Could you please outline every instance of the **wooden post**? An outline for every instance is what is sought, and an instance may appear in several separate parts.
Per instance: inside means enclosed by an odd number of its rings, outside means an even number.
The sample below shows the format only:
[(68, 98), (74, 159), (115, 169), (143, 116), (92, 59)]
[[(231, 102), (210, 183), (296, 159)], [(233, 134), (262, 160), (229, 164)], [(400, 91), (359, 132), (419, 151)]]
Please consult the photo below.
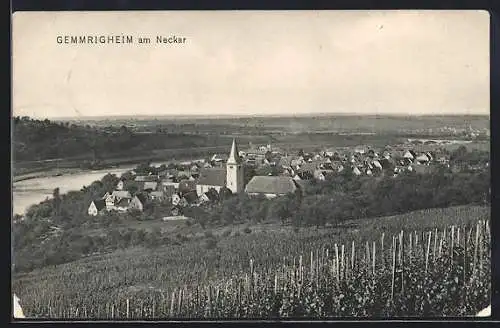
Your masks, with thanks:
[(311, 251), (310, 254), (310, 273), (311, 279), (314, 275), (313, 268), (313, 251)]
[(335, 242), (335, 273), (337, 281), (338, 283), (339, 281), (339, 253), (338, 246)]
[(370, 252), (369, 245), (368, 241), (365, 242), (366, 258), (366, 264), (365, 262), (367, 272), (371, 271), (370, 270)]
[(402, 255), (403, 257), (402, 250), (402, 231), (401, 231), (398, 236), (399, 241), (398, 254), (398, 264), (401, 265), (402, 265)]
[(392, 247), (391, 251), (392, 259), (392, 272), (391, 291), (391, 302), (393, 302), (394, 298), (394, 292), (395, 276), (396, 258), (395, 240), (393, 235), (392, 240)]
[(410, 233), (409, 236), (409, 261), (411, 265), (412, 262), (412, 233)]
[(302, 254), (299, 258), (299, 278), (301, 284), (302, 282), (302, 271), (303, 273), (302, 266)]
[(274, 285), (274, 293), (276, 296), (278, 289), (278, 278), (277, 274), (275, 274)]
[(433, 253), (433, 259), (434, 263), (436, 262), (436, 258), (437, 244), (438, 233), (438, 229), (436, 227), (434, 235)]
[(440, 239), (438, 251), (438, 257), (441, 257), (442, 251), (443, 242), (444, 230), (443, 233), (440, 235)]
[(129, 304), (130, 306), (129, 301), (129, 300), (127, 297), (126, 302), (126, 317), (129, 318), (129, 309), (130, 311)]
[(170, 312), (170, 317), (173, 317), (174, 315), (174, 311), (175, 297), (175, 293), (176, 295), (175, 289), (172, 293), (171, 297)]
[(351, 256), (351, 266), (352, 270), (354, 270), (355, 264), (355, 243), (353, 239), (352, 244), (352, 246), (351, 251), (352, 249)]
[(454, 227), (452, 224), (451, 231), (451, 236), (450, 253), (450, 262), (452, 266), (453, 264), (453, 257), (454, 241)]
[(385, 268), (385, 261), (384, 244), (385, 234), (386, 233), (382, 232), (381, 241), (381, 253), (382, 267)]
[(480, 223), (481, 229), (479, 233), (479, 252), (478, 259), (479, 269), (478, 274), (478, 278), (481, 282), (482, 271), (483, 267), (482, 255), (483, 257), (483, 243), (484, 239), (483, 230), (482, 226), (483, 226), (482, 220)]
[(405, 253), (404, 254), (405, 249), (404, 244), (404, 232), (402, 229), (400, 237), (401, 239), (401, 255), (402, 253), (401, 262), (401, 295), (404, 291), (404, 281), (405, 263), (404, 259)]
[(341, 249), (341, 263), (342, 267), (340, 268), (342, 268), (341, 273), (341, 278), (344, 279), (345, 277), (345, 263), (344, 248), (344, 244), (342, 244)]
[(372, 274), (375, 275), (376, 258), (376, 246), (375, 242), (373, 242), (372, 251)]
[(427, 275), (428, 269), (428, 261), (430, 250), (431, 236), (432, 238), (432, 231), (429, 231), (428, 238), (427, 246), (427, 250), (425, 254), (425, 272)]
[(475, 238), (474, 253), (473, 270), (473, 274), (474, 276), (477, 270), (477, 259), (478, 255), (479, 237), (479, 227), (476, 223), (476, 231)]

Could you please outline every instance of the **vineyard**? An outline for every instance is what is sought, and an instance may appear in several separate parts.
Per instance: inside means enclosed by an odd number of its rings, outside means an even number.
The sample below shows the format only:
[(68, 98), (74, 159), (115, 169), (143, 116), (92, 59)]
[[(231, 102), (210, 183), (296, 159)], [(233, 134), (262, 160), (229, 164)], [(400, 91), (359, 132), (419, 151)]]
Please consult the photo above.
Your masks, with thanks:
[[(310, 233), (297, 237), (264, 233), (234, 237), (220, 243), (215, 250), (204, 250), (198, 245), (191, 245), (180, 248), (171, 247), (168, 252), (153, 251), (148, 256), (139, 250), (122, 255), (114, 254), (113, 258), (103, 256), (98, 261), (91, 258), (73, 263), (45, 269), (16, 277), (13, 288), (24, 302), (23, 309), (27, 317), (50, 318), (146, 319), (255, 318), (398, 317), (466, 316), (474, 314), (490, 303), (490, 227), (484, 211), (462, 213), (456, 224), (430, 226), (423, 224), (421, 229), (413, 229), (418, 223), (404, 226), (399, 232), (389, 229), (358, 238), (349, 233), (342, 236), (329, 234), (317, 235)], [(35, 275), (41, 275), (36, 286), (32, 283)], [(475, 217), (469, 221), (463, 217)], [(387, 222), (386, 218), (375, 222)]]

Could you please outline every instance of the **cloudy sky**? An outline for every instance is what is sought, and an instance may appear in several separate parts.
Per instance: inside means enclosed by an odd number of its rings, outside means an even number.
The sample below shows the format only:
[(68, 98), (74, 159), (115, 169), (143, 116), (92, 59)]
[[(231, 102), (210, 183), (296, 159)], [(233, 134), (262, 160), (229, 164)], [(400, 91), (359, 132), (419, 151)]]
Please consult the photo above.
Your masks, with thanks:
[[(280, 11), (272, 12), (242, 11), (200, 12), (35, 12), (15, 13), (12, 19), (13, 69), (13, 114), (38, 117), (107, 116), (122, 115), (226, 115), (331, 113), (388, 114), (489, 114), (489, 14), (484, 11)], [(57, 36), (74, 36), (101, 35), (133, 35), (134, 44), (57, 44)], [(157, 35), (186, 37), (186, 43), (174, 45), (156, 44)], [(153, 43), (146, 45), (137, 43), (138, 37), (150, 37)]]

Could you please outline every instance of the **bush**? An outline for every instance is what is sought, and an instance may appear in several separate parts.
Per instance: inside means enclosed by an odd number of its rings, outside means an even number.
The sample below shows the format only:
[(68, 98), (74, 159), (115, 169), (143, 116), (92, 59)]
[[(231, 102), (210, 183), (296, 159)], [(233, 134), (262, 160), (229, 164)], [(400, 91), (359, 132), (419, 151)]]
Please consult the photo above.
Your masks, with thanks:
[(225, 230), (222, 234), (223, 237), (227, 237), (230, 236), (232, 231), (229, 229), (227, 230)]

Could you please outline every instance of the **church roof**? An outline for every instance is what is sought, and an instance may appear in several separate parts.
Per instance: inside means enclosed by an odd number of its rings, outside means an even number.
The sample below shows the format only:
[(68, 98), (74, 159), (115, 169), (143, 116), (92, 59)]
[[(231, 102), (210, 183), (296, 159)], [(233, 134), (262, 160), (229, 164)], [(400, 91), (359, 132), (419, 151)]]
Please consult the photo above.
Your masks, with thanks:
[(221, 186), (221, 187), (226, 185), (226, 168), (215, 168), (213, 169), (204, 169), (201, 173), (200, 177), (197, 184), (200, 185), (217, 186)]
[(296, 191), (297, 187), (294, 181), (291, 177), (281, 176), (254, 176), (247, 185), (245, 189), (246, 193), (254, 193), (277, 194), (285, 194)]
[(233, 139), (232, 145), (229, 157), (227, 161), (228, 164), (237, 164), (241, 163), (241, 158), (239, 157), (239, 153), (237, 145), (235, 139)]

